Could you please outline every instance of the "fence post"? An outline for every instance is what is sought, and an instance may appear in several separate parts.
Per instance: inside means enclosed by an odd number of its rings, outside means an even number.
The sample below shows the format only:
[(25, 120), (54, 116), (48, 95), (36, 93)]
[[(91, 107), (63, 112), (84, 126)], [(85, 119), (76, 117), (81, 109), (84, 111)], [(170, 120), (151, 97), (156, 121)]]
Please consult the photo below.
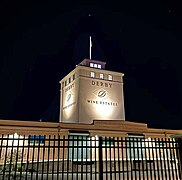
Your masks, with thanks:
[(179, 163), (180, 163), (178, 167), (179, 167), (179, 171), (180, 173), (179, 174), (181, 179), (182, 173), (182, 139), (181, 138), (177, 138), (178, 148), (179, 146), (179, 153), (178, 151), (179, 155)]
[(103, 180), (103, 163), (102, 150), (102, 137), (99, 137), (99, 180)]

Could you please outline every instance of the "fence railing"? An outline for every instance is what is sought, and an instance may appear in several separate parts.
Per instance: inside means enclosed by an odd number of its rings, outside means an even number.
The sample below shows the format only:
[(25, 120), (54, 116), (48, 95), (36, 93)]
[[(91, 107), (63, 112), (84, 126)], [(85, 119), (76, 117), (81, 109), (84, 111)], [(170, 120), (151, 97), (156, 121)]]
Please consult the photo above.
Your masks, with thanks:
[(96, 137), (98, 136), (91, 137), (88, 135), (74, 135), (64, 136), (54, 135), (44, 136), (40, 135), (26, 136), (21, 136), (17, 134), (11, 135), (0, 135), (0, 179), (70, 179), (84, 179), (82, 180), (91, 179), (98, 180), (107, 179), (142, 179), (155, 179), (166, 180), (170, 179), (174, 180), (181, 179), (181, 163), (180, 159), (181, 155), (181, 140), (156, 138), (148, 138), (131, 136), (123, 138), (121, 137)]

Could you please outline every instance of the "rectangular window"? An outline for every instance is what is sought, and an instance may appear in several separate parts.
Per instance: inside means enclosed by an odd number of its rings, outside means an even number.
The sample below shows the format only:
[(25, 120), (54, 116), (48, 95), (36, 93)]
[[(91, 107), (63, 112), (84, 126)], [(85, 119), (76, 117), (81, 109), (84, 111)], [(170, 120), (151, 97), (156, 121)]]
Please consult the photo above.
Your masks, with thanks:
[(113, 79), (112, 75), (108, 75), (108, 80), (113, 80)]
[(90, 63), (90, 67), (94, 67), (94, 64), (92, 63)]
[(127, 159), (130, 160), (137, 160), (146, 158), (145, 155), (145, 140), (143, 135), (128, 135), (126, 138), (126, 147), (127, 153), (126, 151)]
[(34, 135), (35, 136), (31, 135), (29, 137), (29, 144), (44, 144), (45, 140), (44, 136), (40, 136)]
[(113, 146), (114, 144), (114, 138), (112, 137), (103, 137), (102, 140), (102, 145), (107, 146)]
[(67, 84), (67, 79), (65, 82), (65, 87)]
[(75, 74), (73, 74), (73, 80), (75, 80)]
[(104, 77), (104, 75), (102, 74), (100, 74), (100, 79), (103, 79)]
[(71, 78), (69, 78), (69, 84), (71, 82)]
[(95, 78), (93, 77), (95, 77), (95, 72), (91, 72), (91, 77)]
[(97, 68), (98, 67), (97, 64), (94, 64), (94, 68)]
[(101, 69), (101, 65), (99, 64), (98, 63), (98, 68)]
[(69, 151), (68, 155), (69, 160), (71, 160), (75, 163), (77, 163), (87, 161), (87, 162), (91, 160), (90, 157), (91, 151), (92, 153), (90, 146), (91, 148), (91, 143), (92, 143), (89, 136), (89, 133), (85, 132), (86, 133), (78, 132), (71, 132), (68, 137), (69, 147)]

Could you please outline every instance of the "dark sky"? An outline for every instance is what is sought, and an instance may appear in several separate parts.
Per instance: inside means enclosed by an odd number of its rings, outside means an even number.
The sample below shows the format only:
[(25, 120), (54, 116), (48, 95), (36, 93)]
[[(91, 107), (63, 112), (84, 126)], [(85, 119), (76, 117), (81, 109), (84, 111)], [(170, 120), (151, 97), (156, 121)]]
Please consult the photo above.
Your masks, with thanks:
[[(36, 121), (40, 120), (58, 122), (59, 110), (59, 81), (76, 66), (75, 65), (84, 59), (89, 57), (88, 50), (88, 36), (92, 33), (93, 41), (93, 59), (99, 59), (107, 62), (106, 69), (122, 72), (125, 74), (124, 79), (124, 94), (125, 102), (126, 120), (131, 121), (147, 123), (149, 127), (159, 128), (182, 129), (182, 75), (181, 66), (182, 54), (181, 50), (182, 36), (182, 12), (180, 4), (174, 1), (134, 1), (108, 3), (89, 2), (81, 3), (77, 1), (60, 2), (38, 3), (19, 1), (6, 1), (0, 3), (0, 103), (0, 119), (26, 120)], [(90, 12), (91, 17), (87, 16)]]

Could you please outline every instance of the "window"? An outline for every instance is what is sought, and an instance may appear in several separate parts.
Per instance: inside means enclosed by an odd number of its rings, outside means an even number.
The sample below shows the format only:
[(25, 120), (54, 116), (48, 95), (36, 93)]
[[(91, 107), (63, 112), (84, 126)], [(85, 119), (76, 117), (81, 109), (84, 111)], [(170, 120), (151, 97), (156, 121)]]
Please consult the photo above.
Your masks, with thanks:
[(103, 137), (102, 140), (102, 145), (109, 146), (113, 146), (114, 144), (114, 138), (112, 137)]
[(73, 74), (73, 80), (75, 80), (75, 74)]
[(90, 67), (101, 69), (101, 64), (91, 63), (90, 62)]
[(65, 87), (67, 85), (67, 81), (65, 81)]
[(104, 77), (104, 75), (102, 74), (100, 74), (100, 79), (103, 79)]
[(108, 75), (108, 80), (112, 80), (113, 79), (112, 75)]
[(101, 69), (101, 65), (99, 64), (98, 63), (98, 68)]
[(77, 132), (79, 133), (69, 133), (68, 139), (69, 145), (69, 151), (68, 156), (69, 160), (71, 160), (75, 163), (86, 161), (91, 161), (90, 155), (91, 153), (92, 152), (90, 147), (92, 142), (91, 141), (89, 135), (89, 133), (81, 133)]
[(92, 63), (90, 63), (90, 67), (94, 67), (94, 64)]
[(143, 135), (128, 135), (126, 138), (126, 147), (127, 153), (126, 151), (127, 159), (130, 160), (138, 160), (144, 158), (145, 158), (145, 140)]
[(95, 78), (93, 77), (95, 77), (95, 72), (91, 72), (91, 77)]
[(44, 136), (40, 136), (34, 135), (35, 136), (31, 135), (29, 137), (29, 144), (44, 144), (45, 141), (45, 137)]
[(71, 82), (71, 78), (69, 78), (69, 84)]

